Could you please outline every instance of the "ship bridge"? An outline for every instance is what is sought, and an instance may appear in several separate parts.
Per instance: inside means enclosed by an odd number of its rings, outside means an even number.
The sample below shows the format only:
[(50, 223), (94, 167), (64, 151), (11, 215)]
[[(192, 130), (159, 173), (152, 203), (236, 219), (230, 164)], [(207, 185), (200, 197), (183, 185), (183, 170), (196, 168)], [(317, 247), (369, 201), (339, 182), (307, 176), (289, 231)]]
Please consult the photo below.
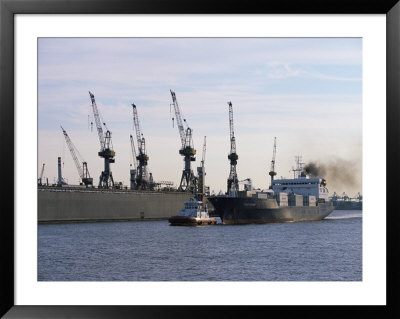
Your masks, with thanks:
[(327, 202), (329, 199), (329, 194), (328, 190), (325, 185), (325, 180), (319, 177), (315, 178), (310, 178), (301, 176), (297, 178), (291, 179), (276, 179), (272, 181), (272, 189), (277, 193), (283, 192), (299, 194), (299, 195), (308, 196), (308, 195), (315, 196), (318, 200), (318, 198), (325, 199)]

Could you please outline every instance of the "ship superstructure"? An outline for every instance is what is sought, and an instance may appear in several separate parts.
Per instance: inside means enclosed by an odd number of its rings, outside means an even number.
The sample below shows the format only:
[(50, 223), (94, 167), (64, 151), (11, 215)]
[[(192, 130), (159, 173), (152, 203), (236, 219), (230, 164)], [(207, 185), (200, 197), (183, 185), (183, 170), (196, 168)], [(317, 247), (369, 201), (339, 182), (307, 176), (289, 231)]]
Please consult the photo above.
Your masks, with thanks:
[(271, 189), (276, 193), (280, 193), (282, 192), (290, 194), (295, 194), (305, 196), (315, 196), (316, 199), (322, 199), (328, 202), (329, 198), (329, 192), (326, 186), (326, 180), (321, 177), (311, 177), (306, 174), (303, 170), (303, 164), (300, 156), (296, 156), (296, 161), (297, 167), (293, 169), (294, 173), (294, 178), (290, 179), (275, 179), (271, 180)]

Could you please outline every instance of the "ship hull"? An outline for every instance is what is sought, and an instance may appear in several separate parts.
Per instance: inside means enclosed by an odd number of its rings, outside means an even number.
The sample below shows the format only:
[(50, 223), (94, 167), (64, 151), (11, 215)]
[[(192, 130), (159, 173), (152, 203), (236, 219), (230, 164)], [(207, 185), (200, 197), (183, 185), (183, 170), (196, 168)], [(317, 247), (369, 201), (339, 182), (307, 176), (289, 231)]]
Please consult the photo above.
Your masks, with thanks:
[(316, 221), (321, 220), (328, 216), (334, 209), (334, 208), (331, 202), (323, 203), (319, 203), (315, 206), (289, 206), (279, 207), (275, 199), (242, 198), (222, 197), (215, 196), (207, 198), (214, 207), (216, 212), (221, 219), (223, 224), (239, 224), (262, 223), (296, 222), (305, 221)]
[(183, 208), (183, 202), (190, 199), (191, 193), (175, 192), (136, 191), (128, 190), (119, 190), (90, 188), (46, 187), (38, 187), (38, 223), (90, 222), (111, 221), (162, 220), (166, 220)]

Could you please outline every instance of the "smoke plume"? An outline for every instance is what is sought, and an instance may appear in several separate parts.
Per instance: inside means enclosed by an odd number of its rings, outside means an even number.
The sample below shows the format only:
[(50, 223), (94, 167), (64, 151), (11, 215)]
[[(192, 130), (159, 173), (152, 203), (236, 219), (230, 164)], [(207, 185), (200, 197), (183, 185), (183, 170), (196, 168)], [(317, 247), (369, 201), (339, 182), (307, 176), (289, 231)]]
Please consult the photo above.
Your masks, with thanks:
[(326, 163), (322, 163), (314, 161), (307, 163), (303, 168), (304, 172), (311, 177), (316, 177), (320, 176), (327, 180), (328, 187), (332, 190), (341, 192), (346, 189), (350, 189), (355, 192), (358, 187), (358, 191), (361, 191), (361, 162), (354, 160), (346, 160), (337, 158), (330, 161)]

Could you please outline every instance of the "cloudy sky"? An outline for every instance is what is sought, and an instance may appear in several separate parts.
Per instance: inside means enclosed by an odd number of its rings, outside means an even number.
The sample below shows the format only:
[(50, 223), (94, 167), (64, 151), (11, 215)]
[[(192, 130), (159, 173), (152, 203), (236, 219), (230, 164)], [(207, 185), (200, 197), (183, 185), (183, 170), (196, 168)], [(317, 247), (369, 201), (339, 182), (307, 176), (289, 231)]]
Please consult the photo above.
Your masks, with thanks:
[(39, 38), (38, 44), (38, 175), (45, 162), (44, 176), (52, 184), (57, 177), (57, 157), (62, 157), (64, 178), (71, 184), (79, 183), (79, 176), (61, 130), (60, 125), (64, 128), (87, 164), (96, 186), (105, 161), (97, 155), (100, 146), (95, 126), (91, 129), (90, 121), (94, 121), (88, 90), (94, 94), (100, 113), (112, 134), (113, 147), (116, 153), (115, 163), (111, 165), (114, 181), (129, 185), (129, 173), (132, 156), (129, 135), (135, 136), (131, 103), (136, 103), (142, 133), (146, 139), (149, 167), (156, 181), (172, 181), (178, 187), (184, 163), (178, 152), (181, 145), (177, 126), (172, 123), (173, 112), (170, 89), (175, 91), (182, 115), (192, 129), (197, 157), (192, 167), (195, 172), (201, 161), (204, 136), (207, 136), (205, 160), (207, 185), (215, 192), (226, 191), (226, 181), (229, 174), (229, 162), (227, 156), (230, 151), (228, 101), (232, 101), (237, 152), (239, 156), (237, 171), (239, 180), (251, 178), (255, 188), (268, 188), (274, 136), (277, 138), (276, 169), (278, 177), (293, 177), (291, 170), (295, 165), (295, 156), (301, 156), (305, 164), (312, 162), (324, 167), (329, 191), (341, 194), (345, 192), (352, 197), (362, 190), (362, 38)]

